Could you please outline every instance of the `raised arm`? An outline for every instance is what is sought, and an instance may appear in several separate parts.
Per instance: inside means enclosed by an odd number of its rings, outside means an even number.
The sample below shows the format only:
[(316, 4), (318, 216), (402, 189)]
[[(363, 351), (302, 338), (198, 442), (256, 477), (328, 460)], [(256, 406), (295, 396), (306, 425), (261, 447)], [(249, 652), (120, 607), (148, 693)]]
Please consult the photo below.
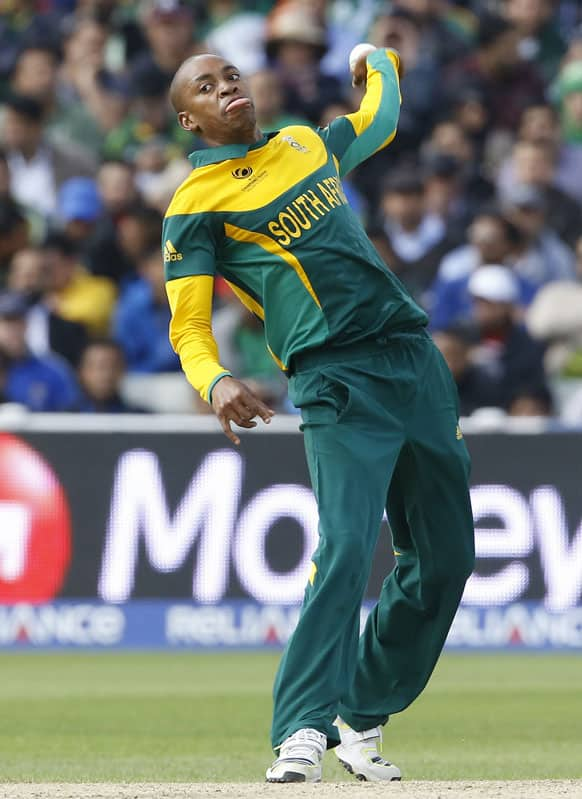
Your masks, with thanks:
[(390, 143), (395, 136), (399, 115), (401, 99), (399, 81), (400, 58), (395, 51), (388, 49), (378, 49), (367, 57), (366, 91), (358, 111), (335, 119), (328, 127), (318, 131), (338, 160), (340, 177), (345, 175), (363, 161)]

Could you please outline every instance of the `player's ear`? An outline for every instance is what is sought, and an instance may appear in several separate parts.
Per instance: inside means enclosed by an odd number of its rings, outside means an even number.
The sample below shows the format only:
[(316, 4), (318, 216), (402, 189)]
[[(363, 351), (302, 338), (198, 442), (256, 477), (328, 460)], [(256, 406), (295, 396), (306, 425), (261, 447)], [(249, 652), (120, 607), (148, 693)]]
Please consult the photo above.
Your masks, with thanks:
[(199, 125), (195, 119), (190, 112), (186, 111), (182, 111), (177, 114), (178, 121), (180, 125), (183, 129), (193, 133), (200, 133), (201, 129)]

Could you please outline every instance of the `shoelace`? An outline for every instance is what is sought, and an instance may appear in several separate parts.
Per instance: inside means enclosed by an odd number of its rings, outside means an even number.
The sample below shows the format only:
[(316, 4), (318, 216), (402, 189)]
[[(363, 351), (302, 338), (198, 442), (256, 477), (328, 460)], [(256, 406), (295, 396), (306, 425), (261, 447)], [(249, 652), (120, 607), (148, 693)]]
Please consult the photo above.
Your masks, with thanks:
[(281, 746), (279, 756), (281, 758), (304, 758), (314, 762), (313, 757), (313, 749), (315, 748), (319, 756), (323, 754), (325, 747), (325, 736), (317, 731), (308, 729), (304, 729), (298, 731), (288, 738)]

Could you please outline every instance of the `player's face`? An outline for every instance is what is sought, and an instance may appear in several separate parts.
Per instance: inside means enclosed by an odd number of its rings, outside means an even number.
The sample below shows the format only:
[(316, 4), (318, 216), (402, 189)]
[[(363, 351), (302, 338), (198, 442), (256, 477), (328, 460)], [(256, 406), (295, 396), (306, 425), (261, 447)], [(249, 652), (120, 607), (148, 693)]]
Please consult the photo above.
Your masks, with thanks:
[(218, 56), (208, 56), (196, 58), (192, 74), (183, 89), (183, 104), (186, 109), (177, 115), (182, 127), (200, 136), (208, 142), (218, 144), (237, 143), (249, 130), (253, 132), (256, 124), (254, 104), (250, 96), (249, 88), (236, 67)]

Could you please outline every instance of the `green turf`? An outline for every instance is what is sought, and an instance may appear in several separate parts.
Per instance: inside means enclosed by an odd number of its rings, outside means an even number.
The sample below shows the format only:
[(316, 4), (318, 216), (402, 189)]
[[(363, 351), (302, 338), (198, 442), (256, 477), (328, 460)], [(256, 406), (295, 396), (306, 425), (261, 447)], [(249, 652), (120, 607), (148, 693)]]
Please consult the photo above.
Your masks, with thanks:
[[(278, 658), (268, 654), (107, 654), (56, 654), (4, 655), (0, 657), (0, 781), (260, 781), (271, 755), (268, 743), (271, 683)], [(508, 779), (582, 778), (582, 656), (447, 655), (443, 658), (427, 690), (409, 710), (394, 717), (386, 729), (385, 750), (410, 779)], [(327, 754), (326, 779), (344, 779), (332, 753)]]

